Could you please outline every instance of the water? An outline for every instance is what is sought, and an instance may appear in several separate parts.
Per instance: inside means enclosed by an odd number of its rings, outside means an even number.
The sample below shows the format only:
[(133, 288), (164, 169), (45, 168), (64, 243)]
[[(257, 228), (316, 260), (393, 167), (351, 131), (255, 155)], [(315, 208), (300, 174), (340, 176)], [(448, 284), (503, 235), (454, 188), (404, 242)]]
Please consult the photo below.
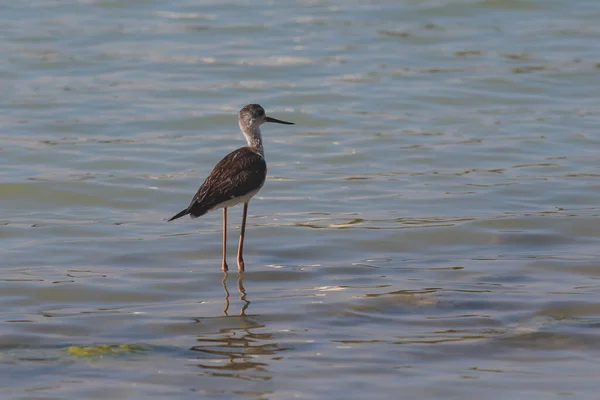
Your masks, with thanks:
[[(38, 0), (3, 4), (0, 135), (1, 181), (0, 385), (5, 399), (195, 398), (268, 399), (311, 398), (443, 398), (597, 398), (600, 309), (598, 136), (600, 89), (600, 4), (593, 0), (456, 0), (353, 2), (242, 2), (62, 1)], [(215, 212), (197, 220), (165, 221), (187, 204), (204, 177), (221, 157), (242, 144), (235, 113), (247, 103), (261, 103), (271, 116), (297, 123), (292, 127), (269, 124), (262, 128), (270, 175), (265, 187), (250, 204), (245, 254), (247, 274), (223, 276), (220, 269), (221, 215)], [(229, 263), (235, 268), (235, 248), (242, 209), (230, 208)]]

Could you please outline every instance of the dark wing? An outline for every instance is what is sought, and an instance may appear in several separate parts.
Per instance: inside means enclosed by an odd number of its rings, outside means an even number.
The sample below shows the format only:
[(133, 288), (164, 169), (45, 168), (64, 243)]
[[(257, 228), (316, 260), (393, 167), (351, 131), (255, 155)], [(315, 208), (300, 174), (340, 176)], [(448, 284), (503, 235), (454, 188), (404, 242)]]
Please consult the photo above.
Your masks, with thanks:
[(264, 158), (259, 154), (248, 147), (243, 147), (234, 151), (226, 156), (217, 164), (201, 186), (190, 204), (187, 210), (194, 217), (199, 217), (218, 205), (233, 198), (243, 196), (253, 191), (261, 188), (266, 178), (267, 168)]

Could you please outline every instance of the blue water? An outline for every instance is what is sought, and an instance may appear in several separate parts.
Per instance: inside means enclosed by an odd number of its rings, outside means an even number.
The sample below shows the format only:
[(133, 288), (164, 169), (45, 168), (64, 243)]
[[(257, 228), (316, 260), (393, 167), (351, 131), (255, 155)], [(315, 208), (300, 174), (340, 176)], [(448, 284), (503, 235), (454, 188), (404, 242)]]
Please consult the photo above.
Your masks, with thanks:
[[(0, 387), (3, 399), (197, 398), (302, 399), (474, 398), (501, 399), (596, 398), (599, 350), (599, 197), (600, 3), (593, 1), (441, 0), (394, 2), (257, 2), (35, 1), (0, 4), (1, 57), (0, 169)], [(217, 211), (196, 220), (165, 221), (186, 206), (206, 175), (225, 154), (244, 144), (236, 122), (237, 111), (247, 103), (260, 103), (271, 116), (297, 124), (262, 126), (269, 176), (263, 189), (250, 203), (245, 252), (246, 274), (221, 273), (221, 215)], [(242, 209), (230, 208), (228, 261), (233, 269)]]

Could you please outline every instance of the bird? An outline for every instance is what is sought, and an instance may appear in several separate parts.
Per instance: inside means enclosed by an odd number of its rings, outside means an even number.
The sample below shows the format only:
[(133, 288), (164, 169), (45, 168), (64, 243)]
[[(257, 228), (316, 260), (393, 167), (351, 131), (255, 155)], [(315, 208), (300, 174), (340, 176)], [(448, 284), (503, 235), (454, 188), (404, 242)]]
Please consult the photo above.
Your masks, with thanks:
[(227, 209), (241, 203), (244, 205), (240, 236), (237, 255), (237, 262), (238, 272), (244, 272), (245, 268), (243, 257), (243, 250), (248, 204), (252, 197), (256, 195), (264, 185), (267, 174), (267, 166), (265, 158), (260, 126), (267, 122), (289, 125), (294, 125), (294, 123), (280, 120), (267, 116), (263, 107), (258, 104), (248, 104), (241, 109), (238, 114), (238, 121), (239, 127), (247, 142), (247, 146), (241, 147), (225, 156), (221, 161), (217, 163), (200, 187), (187, 208), (170, 218), (169, 222), (189, 214), (193, 219), (202, 216), (213, 210), (223, 209), (222, 262), (222, 272), (228, 272), (228, 265), (226, 259), (227, 225)]

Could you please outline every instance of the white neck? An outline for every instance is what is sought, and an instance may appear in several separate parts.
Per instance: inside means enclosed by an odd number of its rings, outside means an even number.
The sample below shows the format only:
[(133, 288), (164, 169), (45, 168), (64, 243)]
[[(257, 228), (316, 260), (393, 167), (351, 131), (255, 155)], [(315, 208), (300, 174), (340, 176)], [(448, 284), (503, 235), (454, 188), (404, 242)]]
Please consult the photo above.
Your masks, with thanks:
[(247, 141), (249, 147), (257, 150), (264, 159), (264, 153), (261, 133), (260, 129), (258, 125), (252, 125), (249, 127), (240, 127)]

